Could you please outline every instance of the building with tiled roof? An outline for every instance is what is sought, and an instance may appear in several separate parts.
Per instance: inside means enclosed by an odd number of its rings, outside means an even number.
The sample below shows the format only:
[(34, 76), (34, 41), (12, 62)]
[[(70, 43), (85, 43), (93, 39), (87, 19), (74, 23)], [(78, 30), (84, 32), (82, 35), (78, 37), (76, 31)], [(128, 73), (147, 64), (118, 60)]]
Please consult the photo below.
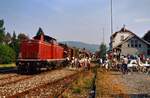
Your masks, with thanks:
[(111, 35), (113, 36), (111, 36), (112, 42), (112, 49), (115, 55), (119, 57), (122, 55), (138, 55), (142, 54), (146, 56), (150, 56), (150, 43), (139, 37), (134, 33), (131, 31), (125, 28), (125, 26), (118, 31)]

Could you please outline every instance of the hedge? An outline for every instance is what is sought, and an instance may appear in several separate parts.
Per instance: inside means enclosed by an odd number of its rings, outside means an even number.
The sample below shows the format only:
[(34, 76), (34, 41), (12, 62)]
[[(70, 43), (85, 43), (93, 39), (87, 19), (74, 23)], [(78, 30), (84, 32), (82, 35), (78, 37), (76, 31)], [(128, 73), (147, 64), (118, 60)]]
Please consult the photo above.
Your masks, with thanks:
[(8, 64), (14, 62), (16, 58), (16, 54), (14, 50), (10, 47), (8, 45), (0, 44), (0, 64)]

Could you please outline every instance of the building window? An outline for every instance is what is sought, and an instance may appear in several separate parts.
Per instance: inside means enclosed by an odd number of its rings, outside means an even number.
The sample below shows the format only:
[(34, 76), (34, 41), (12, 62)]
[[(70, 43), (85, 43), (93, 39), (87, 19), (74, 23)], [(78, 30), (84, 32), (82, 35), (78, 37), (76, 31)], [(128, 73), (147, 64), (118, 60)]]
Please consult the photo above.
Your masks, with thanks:
[(131, 47), (134, 47), (134, 40), (131, 40)]
[(147, 54), (148, 55), (150, 55), (150, 49), (148, 49)]
[(131, 47), (134, 47), (133, 43), (132, 45), (131, 43)]
[(128, 44), (128, 47), (130, 47), (130, 44)]
[(138, 44), (138, 40), (135, 40), (135, 44)]
[(139, 44), (139, 48), (141, 48), (141, 44)]
[(135, 43), (133, 42), (135, 41), (131, 40), (131, 44)]
[(121, 41), (125, 40), (124, 39), (124, 35), (121, 36)]
[(135, 47), (138, 48), (138, 40), (135, 40)]

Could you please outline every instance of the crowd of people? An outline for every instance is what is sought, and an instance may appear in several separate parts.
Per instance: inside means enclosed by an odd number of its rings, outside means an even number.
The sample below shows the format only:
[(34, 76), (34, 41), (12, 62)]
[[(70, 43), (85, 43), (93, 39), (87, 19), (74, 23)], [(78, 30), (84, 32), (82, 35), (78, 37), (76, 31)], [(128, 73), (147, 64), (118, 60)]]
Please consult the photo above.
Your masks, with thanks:
[(70, 60), (68, 57), (69, 64), (71, 68), (81, 68), (81, 67), (85, 69), (85, 70), (89, 70), (90, 68), (91, 62), (91, 58), (89, 57), (85, 57), (80, 59), (78, 58), (72, 57)]
[(116, 60), (118, 59), (116, 58), (115, 57), (110, 59), (106, 58), (105, 59), (99, 58), (99, 63), (101, 68), (105, 69), (107, 71), (112, 69), (113, 70), (121, 71), (123, 74), (129, 74), (127, 73), (131, 71), (129, 67), (129, 62), (132, 60), (136, 61), (135, 62), (135, 65), (137, 66), (132, 66), (132, 63), (130, 66), (132, 68), (134, 67), (136, 70), (141, 71), (142, 68), (142, 70), (145, 69), (150, 68), (150, 64), (149, 65), (146, 65), (145, 67), (144, 63), (147, 63), (148, 64), (148, 61), (150, 63), (150, 60), (148, 57), (147, 59), (142, 56), (143, 57), (139, 56), (128, 55), (126, 56), (122, 55), (120, 58), (120, 60)]
[[(121, 71), (124, 74), (128, 74), (128, 72), (132, 72), (134, 67), (135, 70), (136, 68), (136, 71), (141, 71), (141, 68), (143, 72), (143, 69), (150, 72), (150, 70), (148, 70), (148, 68), (150, 69), (150, 60), (149, 58), (145, 59), (147, 58), (144, 58), (144, 56), (140, 56), (134, 55), (136, 56), (130, 55), (126, 55), (128, 56), (121, 55), (119, 59), (114, 57), (110, 58), (106, 56), (106, 58), (100, 58), (99, 57), (98, 62), (100, 66), (100, 68), (106, 69), (104, 70), (106, 71), (113, 70), (117, 71)], [(89, 70), (91, 66), (91, 59), (93, 59), (93, 58), (86, 56), (85, 56), (81, 58), (74, 57), (70, 58), (67, 58), (69, 64), (68, 64), (70, 68), (82, 68), (86, 70)], [(135, 64), (137, 66), (133, 66), (134, 64), (132, 65), (133, 64), (128, 64), (133, 60)], [(146, 65), (146, 68), (144, 64), (146, 63), (148, 64), (149, 62), (149, 65)]]

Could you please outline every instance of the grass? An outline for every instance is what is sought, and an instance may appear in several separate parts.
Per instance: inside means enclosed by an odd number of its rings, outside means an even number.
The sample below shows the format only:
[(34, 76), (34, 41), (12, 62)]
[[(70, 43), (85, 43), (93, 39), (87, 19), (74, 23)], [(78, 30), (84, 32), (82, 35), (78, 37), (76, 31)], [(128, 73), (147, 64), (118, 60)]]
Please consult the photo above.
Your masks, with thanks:
[(82, 86), (86, 89), (90, 89), (92, 85), (92, 79), (87, 79), (83, 80), (84, 82), (84, 86)]
[(89, 92), (92, 86), (92, 82), (94, 75), (92, 71), (91, 70), (86, 72), (80, 73), (80, 74), (78, 78), (68, 87), (68, 91), (67, 89), (63, 94), (63, 98), (87, 98), (88, 95), (89, 97)]
[(70, 98), (66, 95), (63, 95), (62, 98)]
[(80, 94), (81, 93), (81, 89), (77, 87), (76, 87), (72, 89), (72, 93)]
[(90, 90), (90, 89), (92, 85), (93, 73), (92, 74), (89, 70), (89, 72), (82, 74), (80, 76), (75, 82), (73, 85), (72, 92), (78, 94), (83, 93), (83, 91), (85, 91)]
[(7, 68), (12, 67), (16, 67), (15, 63), (11, 63), (13, 64), (0, 64), (0, 68), (5, 68), (6, 67)]

